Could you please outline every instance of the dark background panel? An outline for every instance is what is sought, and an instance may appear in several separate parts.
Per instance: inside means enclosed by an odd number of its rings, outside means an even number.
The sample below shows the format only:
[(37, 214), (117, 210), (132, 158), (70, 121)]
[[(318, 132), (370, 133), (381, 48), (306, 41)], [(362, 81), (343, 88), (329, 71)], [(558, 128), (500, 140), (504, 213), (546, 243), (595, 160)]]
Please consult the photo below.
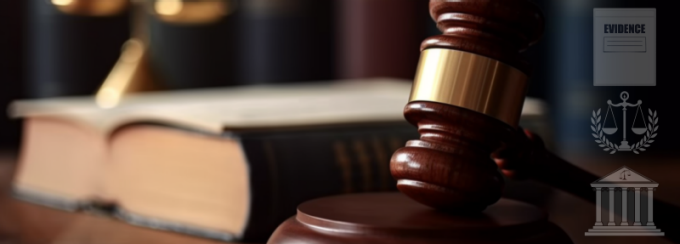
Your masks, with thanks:
[(20, 127), (20, 122), (10, 120), (5, 116), (4, 109), (12, 100), (23, 97), (23, 85), (24, 79), (23, 66), (24, 58), (22, 54), (22, 50), (24, 46), (24, 40), (23, 35), (25, 31), (23, 27), (25, 23), (24, 18), (24, 1), (0, 1), (0, 106), (2, 111), (0, 118), (0, 146), (9, 146), (16, 147), (19, 139)]
[[(680, 50), (674, 47), (674, 33), (668, 30), (676, 24), (674, 11), (677, 3), (672, 1), (595, 0), (591, 1), (559, 1), (541, 0), (536, 2), (544, 11), (546, 18), (546, 29), (544, 37), (535, 49), (528, 51), (527, 55), (536, 68), (531, 80), (530, 95), (544, 98), (549, 103), (551, 119), (555, 126), (556, 137), (559, 145), (559, 150), (565, 154), (576, 152), (599, 155), (606, 154), (594, 141), (590, 126), (590, 118), (593, 110), (601, 109), (603, 114), (607, 109), (607, 100), (617, 103), (622, 102), (619, 98), (621, 91), (627, 91), (630, 95), (629, 103), (642, 99), (645, 112), (650, 108), (658, 112), (659, 122), (658, 135), (647, 151), (639, 155), (628, 152), (617, 152), (613, 157), (625, 157), (675, 153), (675, 145), (674, 140), (680, 136), (680, 128), (675, 127), (680, 117), (673, 115), (677, 108), (673, 101), (677, 96), (676, 72), (674, 66)], [(657, 77), (656, 86), (641, 87), (593, 86), (593, 8), (656, 8), (657, 14)], [(620, 128), (622, 125), (622, 109), (614, 107)], [(630, 131), (628, 140), (631, 144), (640, 140), (641, 136), (633, 135)], [(620, 142), (622, 135), (607, 136), (612, 141)], [(629, 110), (628, 126), (634, 117)]]

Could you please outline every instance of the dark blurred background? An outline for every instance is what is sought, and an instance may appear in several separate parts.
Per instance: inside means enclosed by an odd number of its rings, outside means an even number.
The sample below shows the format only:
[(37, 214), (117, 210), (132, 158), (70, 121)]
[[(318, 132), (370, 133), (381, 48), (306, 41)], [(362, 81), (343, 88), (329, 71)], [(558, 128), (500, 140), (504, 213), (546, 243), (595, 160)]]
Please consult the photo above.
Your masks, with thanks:
[[(248, 1), (224, 0), (222, 14), (210, 20), (192, 22), (190, 17), (172, 19), (172, 13), (158, 14), (159, 6), (147, 1), (141, 25), (148, 37), (151, 70), (164, 89), (177, 89), (271, 83), (316, 81), (348, 78), (381, 77), (413, 78), (419, 53), (419, 44), (425, 37), (439, 33), (428, 13), (426, 0), (397, 1), (381, 0), (370, 1), (354, 0), (317, 1), (311, 0), (254, 0)], [(528, 95), (546, 100), (550, 106), (550, 113), (559, 150), (566, 152), (582, 152), (601, 153), (590, 137), (589, 119), (591, 111), (598, 108), (606, 109), (606, 99), (618, 101), (619, 93), (625, 90), (631, 94), (631, 99), (644, 101), (644, 108), (654, 108), (663, 119), (659, 136), (648, 154), (672, 152), (675, 144), (672, 138), (680, 137), (680, 129), (669, 126), (678, 122), (669, 112), (676, 110), (672, 100), (675, 94), (673, 63), (678, 52), (667, 29), (672, 27), (675, 1), (603, 0), (586, 1), (582, 0), (536, 0), (546, 15), (546, 30), (543, 40), (525, 53), (535, 67)], [(129, 6), (118, 12), (99, 15), (60, 10), (53, 4), (69, 0), (29, 0), (25, 1), (3, 1), (0, 5), (0, 27), (2, 31), (0, 42), (0, 106), (5, 108), (14, 99), (94, 94), (116, 62), (122, 46), (136, 27)], [(653, 87), (593, 87), (592, 28), (592, 8), (657, 8), (657, 85)], [(19, 123), (0, 115), (0, 144), (15, 148), (19, 140)]]
[[(420, 41), (426, 37), (438, 33), (427, 12), (427, 1), (351, 0), (324, 1), (312, 0), (268, 0), (180, 1), (176, 0), (134, 1), (134, 10), (127, 6), (118, 11), (98, 11), (97, 6), (77, 5), (88, 1), (70, 0), (13, 0), (0, 3), (0, 26), (2, 33), (0, 52), (2, 59), (0, 69), (0, 107), (5, 108), (12, 100), (21, 99), (95, 94), (113, 67), (121, 52), (122, 45), (131, 37), (142, 38), (149, 47), (149, 64), (157, 89), (169, 90), (221, 86), (233, 86), (268, 83), (303, 82), (372, 77), (392, 77), (412, 79), (417, 65)], [(20, 123), (0, 115), (0, 145), (16, 149), (19, 143)]]
[[(585, 1), (576, 0), (536, 1), (544, 11), (546, 18), (546, 29), (544, 39), (527, 52), (535, 69), (532, 79), (533, 95), (542, 97), (550, 104), (556, 138), (563, 153), (600, 154), (604, 153), (592, 139), (589, 119), (593, 110), (601, 108), (603, 114), (607, 109), (607, 100), (611, 99), (613, 103), (620, 103), (619, 94), (626, 90), (631, 96), (629, 102), (643, 101), (643, 109), (657, 110), (659, 118), (659, 130), (657, 139), (646, 153), (650, 156), (673, 155), (676, 145), (673, 140), (680, 135), (680, 128), (674, 128), (680, 118), (673, 115), (673, 111), (677, 110), (673, 101), (676, 95), (678, 85), (674, 81), (677, 76), (672, 65), (680, 54), (678, 49), (674, 48), (673, 33), (667, 30), (677, 23), (673, 10), (678, 3), (674, 1), (601, 0)], [(637, 86), (633, 87), (607, 86), (593, 86), (593, 8), (656, 8), (657, 39), (656, 68), (656, 86)], [(621, 108), (614, 108), (617, 118), (621, 120)], [(629, 111), (627, 120), (630, 126), (633, 111)], [(628, 157), (632, 155), (619, 153), (611, 156)], [(629, 137), (629, 141), (636, 142), (640, 137)], [(613, 135), (608, 137), (616, 141), (622, 140)]]
[[(418, 61), (420, 41), (439, 32), (428, 14), (427, 0), (225, 0), (216, 5), (200, 6), (204, 1), (189, 1), (167, 0), (161, 5), (151, 1), (135, 4), (135, 8), (144, 9), (135, 13), (129, 6), (118, 12), (92, 14), (86, 11), (60, 9), (56, 5), (78, 0), (0, 0), (0, 107), (5, 108), (13, 100), (20, 99), (95, 94), (118, 59), (123, 43), (131, 37), (142, 38), (149, 47), (149, 65), (158, 89), (168, 90), (223, 86), (240, 86), (252, 84), (302, 82), (375, 77), (413, 79)], [(546, 16), (546, 27), (543, 39), (524, 54), (534, 66), (528, 95), (546, 101), (557, 153), (598, 174), (605, 174), (627, 163), (642, 173), (650, 176), (662, 184), (659, 196), (677, 204), (677, 190), (668, 184), (680, 184), (670, 173), (664, 174), (664, 167), (672, 165), (676, 159), (674, 138), (680, 138), (679, 117), (673, 114), (676, 109), (676, 75), (674, 66), (680, 50), (674, 47), (675, 1), (647, 0), (535, 0)], [(657, 38), (657, 52), (656, 87), (593, 87), (593, 8), (656, 8)], [(632, 101), (643, 100), (643, 110), (650, 108), (659, 112), (660, 124), (659, 135), (648, 151), (638, 155), (625, 151), (610, 156), (598, 146), (591, 135), (590, 118), (593, 110), (602, 109), (603, 115), (607, 109), (606, 101), (620, 102), (619, 95), (623, 91), (629, 92)], [(21, 122), (2, 115), (0, 119), (0, 148), (15, 150), (20, 144)], [(586, 214), (593, 207), (577, 200), (557, 197), (551, 200), (559, 210), (556, 221), (573, 218), (569, 209), (579, 209), (579, 214)], [(536, 192), (516, 193), (526, 199), (548, 200)], [(588, 228), (580, 222), (574, 232), (582, 236), (580, 228)], [(622, 139), (613, 134), (609, 139), (617, 142)], [(191, 14), (197, 11), (203, 13), (200, 18)], [(631, 137), (629, 141), (636, 142), (640, 137)]]
[[(0, 5), (0, 23), (2, 23), (2, 38), (0, 38), (0, 69), (0, 106), (5, 108), (11, 100), (17, 99), (23, 97), (23, 88), (25, 80), (23, 71), (24, 63), (24, 55), (23, 50), (24, 46), (25, 18), (24, 1), (3, 1)], [(10, 121), (8, 117), (3, 114), (0, 118), (0, 142), (4, 146), (12, 146), (16, 147), (20, 131), (18, 121)]]

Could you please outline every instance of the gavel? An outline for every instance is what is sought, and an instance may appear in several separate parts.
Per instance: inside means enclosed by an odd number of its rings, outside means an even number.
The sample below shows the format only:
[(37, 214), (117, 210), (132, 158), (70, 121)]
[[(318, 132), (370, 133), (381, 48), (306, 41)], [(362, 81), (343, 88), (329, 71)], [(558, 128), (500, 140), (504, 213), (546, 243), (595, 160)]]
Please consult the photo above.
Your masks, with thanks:
[[(422, 42), (420, 60), (408, 103), (404, 110), (405, 119), (418, 128), (420, 139), (408, 141), (406, 146), (395, 151), (390, 162), (391, 173), (401, 193), (368, 193), (331, 196), (308, 201), (298, 205), (297, 214), (281, 224), (268, 240), (270, 244), (293, 243), (573, 243), (568, 235), (537, 208), (525, 203), (501, 198), (504, 186), (504, 175), (513, 178), (531, 178), (595, 203), (594, 195), (590, 186), (598, 177), (577, 167), (546, 150), (541, 138), (529, 131), (520, 128), (518, 124), (531, 70), (530, 66), (521, 56), (521, 52), (540, 40), (544, 27), (544, 18), (539, 8), (528, 0), (430, 0), (429, 12), (442, 34), (428, 38)], [(668, 225), (680, 215), (679, 208), (661, 201), (655, 201), (655, 208), (665, 213), (654, 221), (659, 225)], [(678, 236), (669, 233), (664, 237), (677, 242)]]
[[(504, 185), (503, 176), (492, 154), (496, 156), (499, 165), (512, 166), (526, 147), (513, 147), (527, 141), (518, 136), (518, 124), (525, 95), (530, 66), (519, 54), (539, 40), (543, 32), (544, 20), (539, 8), (527, 0), (431, 0), (429, 6), (430, 14), (443, 34), (428, 38), (422, 42), (420, 60), (409, 101), (404, 110), (405, 120), (418, 127), (420, 139), (408, 141), (406, 146), (395, 151), (391, 159), (390, 168), (400, 193), (372, 193), (340, 195), (308, 201), (298, 206), (298, 213), (280, 225), (267, 243), (521, 243), (571, 243), (570, 238), (556, 225), (548, 221), (547, 216), (532, 205), (507, 199), (500, 200)], [(508, 153), (510, 157), (503, 158), (503, 153)]]
[[(436, 209), (454, 213), (465, 214), (480, 212), (500, 199), (504, 184), (503, 175), (516, 179), (532, 179), (572, 194), (595, 204), (594, 194), (590, 186), (598, 177), (569, 163), (546, 149), (541, 137), (517, 126), (527, 86), (527, 78), (531, 71), (528, 63), (519, 54), (540, 39), (544, 26), (543, 16), (537, 6), (526, 0), (497, 1), (493, 0), (464, 0), (460, 1), (430, 0), (430, 14), (443, 34), (426, 39), (422, 44), (420, 62), (409, 101), (404, 110), (405, 117), (411, 124), (416, 125), (421, 136), (419, 140), (408, 141), (406, 146), (396, 151), (391, 160), (391, 171), (401, 192), (416, 201)], [(660, 226), (670, 226), (680, 215), (680, 208), (672, 204), (656, 199), (654, 205), (655, 210), (665, 214), (655, 217), (655, 223)], [(680, 236), (669, 232), (663, 237), (675, 242), (680, 241)]]
[(530, 66), (519, 54), (538, 41), (543, 33), (544, 20), (539, 8), (531, 2), (524, 0), (497, 1), (493, 0), (466, 0), (453, 2), (441, 0), (431, 0), (430, 5), (430, 14), (443, 34), (428, 38), (421, 44), (421, 56), (409, 101), (404, 111), (405, 120), (418, 127), (421, 139), (409, 141), (405, 147), (396, 151), (391, 160), (391, 172), (400, 191), (418, 202), (438, 209), (459, 212), (479, 212), (500, 199), (504, 185), (503, 177), (491, 155), (518, 143), (516, 133), (523, 103), (528, 85)]

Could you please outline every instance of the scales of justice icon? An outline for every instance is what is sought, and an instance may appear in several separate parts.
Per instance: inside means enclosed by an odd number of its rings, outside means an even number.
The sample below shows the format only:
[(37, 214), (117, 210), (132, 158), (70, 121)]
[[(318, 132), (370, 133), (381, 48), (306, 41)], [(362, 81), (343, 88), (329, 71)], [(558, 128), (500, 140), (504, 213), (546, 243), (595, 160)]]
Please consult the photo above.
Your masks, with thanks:
[[(607, 113), (603, 122), (604, 126), (601, 130), (606, 134), (611, 135), (616, 133), (618, 130), (618, 124), (616, 123), (616, 119), (613, 112), (612, 107), (622, 107), (623, 113), (623, 140), (619, 146), (618, 151), (630, 151), (631, 149), (630, 145), (628, 145), (627, 137), (627, 133), (626, 112), (628, 107), (637, 107), (636, 113), (631, 127), (632, 132), (638, 135), (644, 134), (647, 130), (647, 125), (644, 118), (644, 114), (642, 114), (641, 105), (642, 101), (638, 100), (636, 104), (632, 104), (627, 102), (629, 95), (625, 90), (620, 95), (620, 97), (623, 102), (617, 104), (613, 104), (611, 100), (607, 100), (608, 106)], [(642, 116), (643, 127), (636, 127), (635, 122), (637, 121), (638, 115)], [(614, 123), (614, 127), (606, 127), (608, 117), (609, 119), (610, 113)]]

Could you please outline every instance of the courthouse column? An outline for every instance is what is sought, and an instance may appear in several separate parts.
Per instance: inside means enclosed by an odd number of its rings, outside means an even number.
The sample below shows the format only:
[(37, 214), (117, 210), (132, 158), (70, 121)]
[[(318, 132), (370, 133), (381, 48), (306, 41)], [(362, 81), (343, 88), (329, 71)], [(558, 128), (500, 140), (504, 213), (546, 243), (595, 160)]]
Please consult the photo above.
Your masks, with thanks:
[(635, 187), (635, 220), (634, 224), (635, 226), (639, 226), (641, 225), (640, 218), (640, 187)]
[(629, 224), (627, 218), (627, 204), (628, 200), (627, 195), (628, 188), (627, 187), (623, 187), (621, 188), (622, 194), (622, 214), (621, 225), (624, 226), (628, 226)]
[(602, 216), (601, 211), (602, 206), (601, 201), (601, 190), (600, 186), (595, 188), (596, 192), (596, 221), (595, 226), (602, 226), (601, 217)]
[(656, 188), (648, 187), (648, 196), (647, 194), (648, 202), (648, 221), (646, 225), (647, 226), (653, 226), (655, 225), (653, 221), (653, 192), (655, 189)]
[(613, 187), (609, 187), (609, 220), (607, 224), (607, 226), (612, 226), (616, 225), (615, 220), (615, 209), (614, 200), (615, 188)]

